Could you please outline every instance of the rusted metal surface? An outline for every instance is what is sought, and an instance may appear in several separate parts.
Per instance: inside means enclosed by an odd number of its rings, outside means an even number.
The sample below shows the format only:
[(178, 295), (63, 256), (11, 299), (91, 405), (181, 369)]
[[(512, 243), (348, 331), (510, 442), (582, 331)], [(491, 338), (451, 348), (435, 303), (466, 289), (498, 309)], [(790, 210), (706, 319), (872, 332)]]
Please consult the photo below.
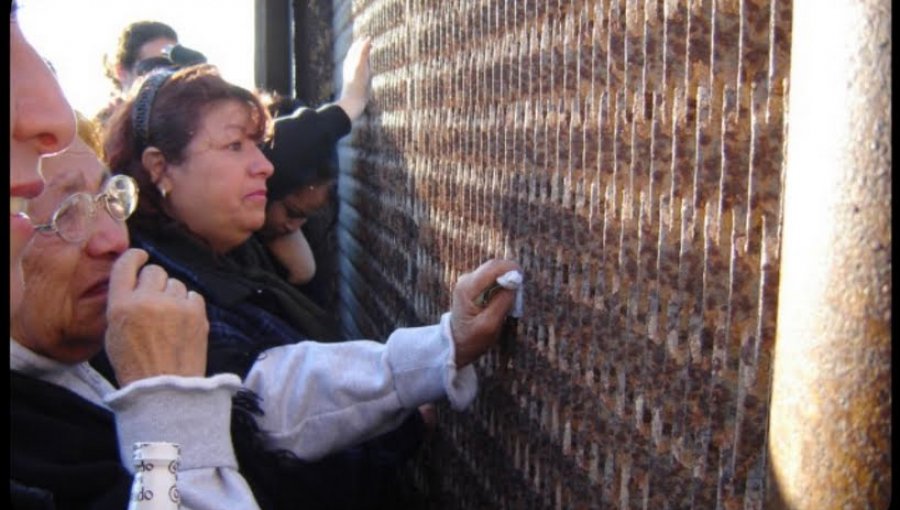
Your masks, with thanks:
[(509, 360), (493, 352), (479, 362), (480, 394), (469, 413), (439, 409), (440, 426), (415, 476), (435, 508), (540, 508), (757, 509), (765, 506), (768, 410), (778, 295), (784, 141), (792, 7), (787, 0), (448, 0), (334, 0), (335, 61), (339, 63), (353, 36), (372, 35), (373, 101), (341, 149), (339, 232), (343, 323), (349, 335), (380, 338), (398, 325), (433, 322), (449, 307), (449, 290), (459, 275), (493, 256), (519, 259), (526, 274), (525, 310)]
[(891, 3), (885, 0), (819, 2), (798, 0), (795, 5), (791, 75), (789, 153), (785, 185), (784, 239), (770, 427), (771, 507), (795, 509), (888, 508), (891, 496), (891, 118)]

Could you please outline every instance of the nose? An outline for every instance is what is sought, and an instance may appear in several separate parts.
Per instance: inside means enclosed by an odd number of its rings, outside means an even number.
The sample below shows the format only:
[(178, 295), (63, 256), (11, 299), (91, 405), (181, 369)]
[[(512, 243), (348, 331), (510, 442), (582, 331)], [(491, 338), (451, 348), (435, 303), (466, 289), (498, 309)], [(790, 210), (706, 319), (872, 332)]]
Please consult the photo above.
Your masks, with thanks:
[(95, 217), (92, 231), (85, 247), (86, 251), (91, 257), (98, 258), (117, 258), (129, 247), (129, 236), (126, 224), (114, 219), (105, 211), (100, 210)]
[(259, 147), (255, 145), (254, 149), (256, 153), (250, 167), (251, 174), (255, 176), (260, 175), (267, 179), (269, 177), (274, 173), (274, 166), (265, 156)]
[(55, 77), (45, 62), (25, 39), (17, 23), (11, 23), (11, 69), (10, 84), (12, 137), (31, 146), (40, 155), (58, 152), (69, 146), (75, 135), (75, 119), (73, 110), (65, 98)]

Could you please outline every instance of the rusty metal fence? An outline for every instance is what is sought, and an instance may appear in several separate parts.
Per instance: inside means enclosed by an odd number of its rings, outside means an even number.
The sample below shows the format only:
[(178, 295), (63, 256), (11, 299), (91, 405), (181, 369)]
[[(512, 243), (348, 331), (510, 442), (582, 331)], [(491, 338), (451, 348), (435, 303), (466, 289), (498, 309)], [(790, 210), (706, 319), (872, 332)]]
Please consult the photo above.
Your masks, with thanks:
[(415, 478), (435, 508), (681, 508), (714, 509), (763, 508), (765, 495), (767, 425), (777, 304), (792, 2), (782, 0), (334, 0), (335, 61), (339, 63), (353, 37), (372, 35), (372, 104), (340, 148), (339, 221), (341, 319), (348, 335), (382, 338), (396, 326), (434, 322), (449, 305), (449, 291), (458, 276), (491, 257), (514, 257), (523, 265), (526, 279), (525, 312), (510, 353), (492, 352), (478, 363), (481, 390), (472, 410), (461, 414), (439, 407), (439, 427), (417, 466)]

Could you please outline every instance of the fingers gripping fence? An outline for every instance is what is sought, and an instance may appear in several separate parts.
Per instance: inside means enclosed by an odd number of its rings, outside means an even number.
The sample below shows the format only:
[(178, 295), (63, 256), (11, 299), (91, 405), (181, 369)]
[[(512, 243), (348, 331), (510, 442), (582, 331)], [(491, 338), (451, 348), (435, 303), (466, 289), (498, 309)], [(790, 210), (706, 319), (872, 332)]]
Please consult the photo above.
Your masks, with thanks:
[(780, 0), (573, 0), (448, 0), (334, 0), (335, 63), (339, 63), (354, 37), (372, 35), (372, 101), (341, 147), (339, 236), (342, 321), (348, 335), (381, 338), (397, 325), (433, 322), (450, 306), (449, 290), (459, 275), (491, 257), (512, 257), (523, 265), (525, 304), (509, 359), (493, 351), (478, 362), (481, 391), (470, 413), (439, 408), (439, 428), (414, 472), (418, 484), (436, 508), (763, 508), (765, 494), (766, 438), (778, 278), (791, 2)]

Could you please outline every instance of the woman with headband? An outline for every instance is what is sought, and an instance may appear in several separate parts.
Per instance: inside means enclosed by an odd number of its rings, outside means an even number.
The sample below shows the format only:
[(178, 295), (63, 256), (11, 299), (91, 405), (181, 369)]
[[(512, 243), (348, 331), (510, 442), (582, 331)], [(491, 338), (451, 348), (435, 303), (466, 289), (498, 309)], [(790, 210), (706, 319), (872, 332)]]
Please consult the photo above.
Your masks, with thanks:
[[(320, 322), (315, 308), (288, 283), (273, 273), (266, 251), (252, 235), (265, 222), (266, 181), (274, 169), (258, 147), (269, 134), (270, 118), (256, 94), (223, 81), (212, 65), (152, 73), (110, 120), (105, 148), (110, 168), (137, 179), (141, 200), (129, 224), (133, 245), (149, 251), (152, 260), (205, 297), (210, 326), (207, 374), (236, 372), (245, 382), (233, 431), (240, 469), (258, 497), (275, 505), (340, 506), (339, 497), (348, 505), (372, 506), (363, 499), (353, 499), (353, 479), (378, 473), (344, 471), (344, 484), (325, 491), (315, 486), (319, 459), (327, 472), (334, 452), (360, 452), (351, 448), (409, 422), (418, 406), (447, 397), (455, 409), (464, 409), (476, 395), (477, 380), (471, 363), (495, 343), (502, 323), (514, 300), (513, 292), (503, 291), (484, 308), (474, 305), (475, 296), (500, 275), (518, 267), (513, 261), (492, 260), (459, 280), (451, 309), (437, 325), (395, 330), (385, 343), (363, 340), (326, 344), (315, 341), (335, 334)], [(337, 466), (353, 466), (352, 461), (338, 455)]]

